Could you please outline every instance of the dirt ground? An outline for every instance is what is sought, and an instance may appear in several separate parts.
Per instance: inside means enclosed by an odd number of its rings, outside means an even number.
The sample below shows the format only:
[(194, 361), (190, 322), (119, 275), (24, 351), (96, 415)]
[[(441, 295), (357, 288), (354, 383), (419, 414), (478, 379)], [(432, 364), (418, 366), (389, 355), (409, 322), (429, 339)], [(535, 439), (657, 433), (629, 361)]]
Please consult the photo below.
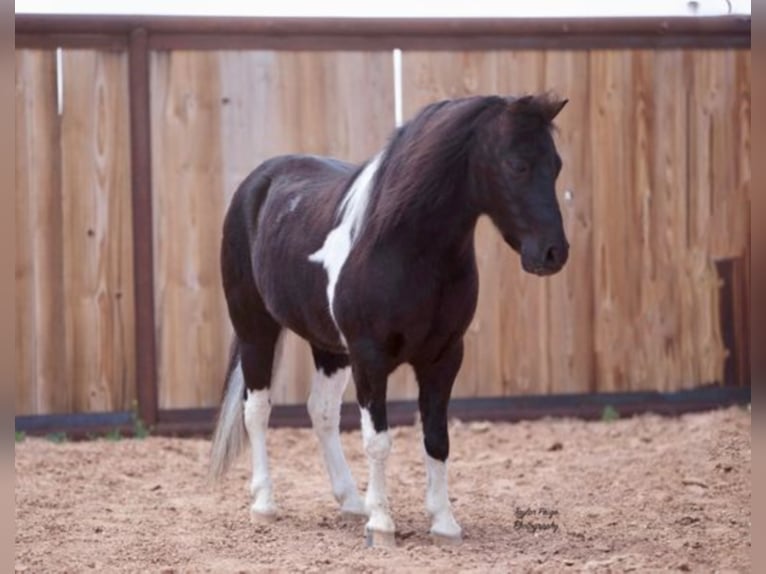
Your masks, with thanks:
[[(552, 420), (514, 424), (452, 423), (451, 492), (455, 513), (465, 532), (459, 546), (434, 546), (427, 533), (429, 525), (423, 502), (425, 485), (419, 429), (411, 427), (393, 429), (394, 445), (388, 469), (390, 498), (398, 532), (396, 549), (365, 548), (362, 523), (344, 522), (338, 514), (311, 430), (271, 430), (269, 439), (275, 495), (282, 514), (272, 525), (250, 523), (248, 509), (249, 458), (246, 454), (221, 485), (211, 488), (205, 483), (208, 440), (156, 438), (55, 444), (45, 439), (27, 439), (16, 445), (16, 572), (325, 572), (430, 571), (505, 572), (750, 571), (751, 477), (750, 413), (747, 409), (733, 408), (673, 419), (650, 416), (607, 422)], [(342, 435), (347, 454), (360, 487), (365, 485), (366, 469), (358, 431)]]

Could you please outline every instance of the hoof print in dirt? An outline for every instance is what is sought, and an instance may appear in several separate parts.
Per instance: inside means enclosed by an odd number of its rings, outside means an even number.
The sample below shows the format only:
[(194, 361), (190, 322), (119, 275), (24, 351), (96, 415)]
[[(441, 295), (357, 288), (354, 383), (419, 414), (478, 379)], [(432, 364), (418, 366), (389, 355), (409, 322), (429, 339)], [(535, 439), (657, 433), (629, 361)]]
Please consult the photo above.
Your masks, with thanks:
[(251, 521), (255, 524), (270, 524), (275, 522), (278, 520), (278, 516), (276, 512), (272, 512), (264, 513), (251, 510), (250, 515)]
[(441, 546), (453, 546), (458, 545), (462, 543), (462, 535), (450, 536), (442, 534), (430, 533), (430, 537), (434, 545)]

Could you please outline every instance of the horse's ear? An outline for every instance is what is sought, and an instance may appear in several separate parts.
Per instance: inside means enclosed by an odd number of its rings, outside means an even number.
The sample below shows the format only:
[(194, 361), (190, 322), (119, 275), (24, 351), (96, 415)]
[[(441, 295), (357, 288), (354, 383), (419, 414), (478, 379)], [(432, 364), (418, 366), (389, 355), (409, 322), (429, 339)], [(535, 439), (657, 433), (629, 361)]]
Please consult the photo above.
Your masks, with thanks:
[(561, 111), (567, 103), (569, 99), (563, 99), (561, 100), (552, 100), (544, 107), (545, 113), (545, 120), (550, 124)]
[(506, 99), (507, 104), (510, 109), (515, 112), (522, 113), (526, 112), (535, 101), (535, 96), (531, 95), (523, 95), (525, 96), (515, 97), (511, 96)]
[(511, 98), (508, 104), (511, 110), (516, 113), (523, 115), (532, 116), (543, 119), (546, 124), (550, 124), (568, 102), (568, 99), (559, 99), (547, 93), (538, 95), (527, 95), (516, 98)]

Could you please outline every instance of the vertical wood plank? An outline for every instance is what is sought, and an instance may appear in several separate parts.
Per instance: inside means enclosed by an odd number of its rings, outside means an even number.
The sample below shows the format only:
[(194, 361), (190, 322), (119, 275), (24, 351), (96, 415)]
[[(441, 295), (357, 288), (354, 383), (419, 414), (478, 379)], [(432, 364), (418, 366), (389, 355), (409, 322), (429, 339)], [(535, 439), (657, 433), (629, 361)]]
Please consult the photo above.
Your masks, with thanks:
[(634, 142), (637, 135), (633, 133), (635, 104), (632, 89), (632, 58), (629, 52), (596, 51), (591, 53), (590, 80), (591, 106), (591, 157), (599, 158), (598, 169), (593, 169), (593, 241), (594, 245), (595, 353), (598, 388), (603, 391), (614, 391), (626, 387), (628, 383), (622, 359), (631, 346), (628, 334), (630, 309), (634, 307), (632, 291), (636, 281), (636, 267), (633, 263), (634, 226), (636, 219), (632, 194)]
[(221, 222), (223, 218), (221, 160), (219, 63), (216, 52), (179, 52), (152, 54), (152, 124), (155, 273), (159, 404), (161, 408), (206, 406), (215, 404), (220, 395), (229, 343), (221, 334), (225, 317), (221, 312), (218, 252)]
[(35, 99), (30, 69), (32, 56), (29, 51), (17, 51), (15, 55), (15, 255), (15, 284), (16, 302), (15, 325), (15, 359), (16, 369), (15, 392), (15, 413), (20, 414), (32, 414), (35, 410), (36, 356), (34, 323), (35, 317), (35, 301), (33, 292), (34, 278), (34, 261), (31, 229), (32, 208), (31, 169), (31, 135), (35, 132), (31, 128), (30, 107), (34, 110)]
[(548, 336), (545, 349), (550, 363), (550, 374), (545, 393), (582, 393), (595, 390), (594, 352), (593, 293), (592, 192), (591, 185), (593, 161), (585, 144), (590, 136), (590, 84), (585, 80), (589, 75), (589, 57), (587, 52), (569, 52), (551, 51), (546, 53), (545, 88), (570, 101), (556, 119), (556, 145), (563, 164), (557, 183), (557, 194), (570, 247), (569, 261), (562, 271), (548, 280), (549, 321), (547, 330)]
[(74, 409), (80, 411), (110, 411), (130, 408), (135, 395), (135, 370), (131, 211), (130, 196), (127, 82), (127, 57), (122, 53), (68, 50), (63, 55), (63, 95), (64, 107), (61, 132), (64, 239), (64, 269), (66, 301), (66, 333), (69, 375), (72, 386)]
[[(706, 203), (700, 197), (712, 198), (708, 177), (700, 190), (687, 178), (688, 166), (700, 161), (694, 145), (687, 154), (689, 135), (687, 97), (688, 79), (684, 54), (679, 51), (593, 52), (591, 82), (595, 106), (592, 155), (599, 158), (599, 173), (594, 172), (594, 214), (596, 277), (596, 337), (598, 390), (676, 390), (695, 384), (720, 380), (722, 355), (718, 308), (718, 286), (712, 254), (699, 232), (699, 214), (709, 217), (708, 209), (697, 210), (697, 220), (690, 220), (689, 210)], [(604, 123), (622, 126), (620, 131), (604, 127)]]
[(748, 241), (748, 210), (745, 181), (749, 178), (746, 156), (741, 155), (745, 121), (742, 94), (745, 85), (749, 85), (749, 72), (746, 64), (738, 64), (738, 52), (729, 50), (696, 51), (692, 63), (692, 91), (690, 100), (692, 128), (690, 173), (693, 191), (690, 200), (692, 212), (691, 231), (692, 239), (707, 246), (715, 258), (727, 258), (741, 256)]
[(16, 291), (17, 295), (16, 336), (17, 376), (16, 414), (40, 414), (69, 412), (72, 406), (68, 395), (64, 338), (64, 301), (62, 259), (62, 204), (60, 180), (59, 120), (57, 112), (55, 52), (25, 50), (16, 52)]

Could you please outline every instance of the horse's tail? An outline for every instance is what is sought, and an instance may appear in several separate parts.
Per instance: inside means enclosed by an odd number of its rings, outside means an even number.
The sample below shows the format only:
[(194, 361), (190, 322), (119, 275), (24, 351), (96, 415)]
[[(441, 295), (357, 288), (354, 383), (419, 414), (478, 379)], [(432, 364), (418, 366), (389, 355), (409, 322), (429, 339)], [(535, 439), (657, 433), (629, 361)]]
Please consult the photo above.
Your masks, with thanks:
[(245, 383), (243, 374), (240, 365), (239, 340), (235, 337), (232, 345), (229, 365), (227, 372), (223, 395), (212, 443), (209, 472), (211, 480), (219, 480), (237, 458), (244, 448), (246, 441), (246, 433), (244, 422), (243, 402), (245, 390)]

